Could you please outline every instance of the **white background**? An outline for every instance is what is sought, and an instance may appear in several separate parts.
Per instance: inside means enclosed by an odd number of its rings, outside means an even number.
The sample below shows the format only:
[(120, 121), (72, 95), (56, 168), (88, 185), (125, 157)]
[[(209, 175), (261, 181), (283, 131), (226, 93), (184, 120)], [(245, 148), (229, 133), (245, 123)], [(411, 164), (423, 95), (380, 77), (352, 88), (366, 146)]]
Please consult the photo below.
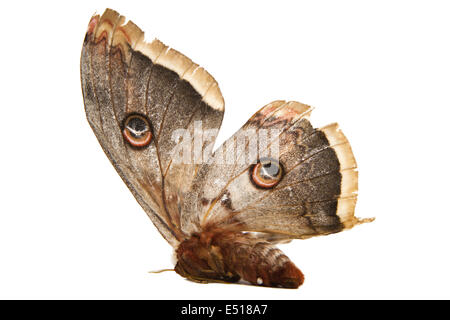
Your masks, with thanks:
[[(274, 2), (148, 1), (109, 1), (68, 2), (56, 1), (2, 1), (0, 68), (1, 93), (0, 262), (0, 298), (65, 298), (208, 299), (450, 298), (449, 222), (448, 124), (450, 101), (450, 5), (444, 1), (278, 1)], [(317, 127), (337, 120), (351, 142), (360, 170), (360, 194), (356, 215), (362, 217), (376, 217), (376, 221), (339, 234), (290, 243), (281, 247), (306, 275), (306, 283), (298, 291), (235, 285), (191, 283), (174, 273), (148, 274), (149, 270), (172, 267), (170, 246), (164, 241), (119, 177), (102, 151), (85, 118), (79, 75), (79, 61), (82, 43), (89, 19), (96, 10), (101, 14), (106, 6), (114, 8), (163, 41), (205, 67), (218, 80), (226, 102), (226, 111), (219, 142), (231, 135), (261, 106), (275, 99), (297, 100), (316, 107), (311, 120)]]

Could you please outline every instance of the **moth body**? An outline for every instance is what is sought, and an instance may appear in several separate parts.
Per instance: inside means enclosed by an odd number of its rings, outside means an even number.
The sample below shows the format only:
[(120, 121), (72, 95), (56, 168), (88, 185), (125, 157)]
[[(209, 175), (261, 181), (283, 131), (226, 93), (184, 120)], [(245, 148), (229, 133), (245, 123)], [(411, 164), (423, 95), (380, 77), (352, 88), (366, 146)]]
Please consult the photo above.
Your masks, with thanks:
[(180, 244), (176, 251), (177, 263), (174, 270), (182, 276), (195, 281), (207, 281), (236, 282), (243, 280), (254, 285), (289, 288), (297, 288), (305, 281), (302, 273), (282, 251), (267, 241), (257, 238), (249, 233), (236, 232), (223, 230), (212, 230), (195, 234)]

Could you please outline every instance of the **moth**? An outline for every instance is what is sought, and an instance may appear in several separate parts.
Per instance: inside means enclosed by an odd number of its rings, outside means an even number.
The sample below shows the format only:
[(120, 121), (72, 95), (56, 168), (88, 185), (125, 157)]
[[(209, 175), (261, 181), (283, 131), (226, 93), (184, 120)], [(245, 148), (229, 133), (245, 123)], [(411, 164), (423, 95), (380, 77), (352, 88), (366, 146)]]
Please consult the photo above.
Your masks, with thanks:
[[(354, 216), (358, 185), (357, 165), (348, 141), (336, 123), (315, 129), (308, 120), (312, 107), (298, 102), (275, 101), (266, 105), (252, 116), (239, 131), (213, 152), (213, 146), (224, 115), (224, 101), (217, 83), (207, 71), (176, 50), (169, 48), (156, 39), (150, 42), (144, 41), (144, 34), (135, 24), (111, 9), (107, 9), (102, 15), (94, 15), (89, 22), (82, 48), (81, 63), (81, 81), (87, 119), (105, 153), (134, 196), (161, 234), (174, 249), (176, 260), (175, 271), (185, 278), (200, 282), (246, 282), (254, 285), (289, 288), (298, 288), (304, 281), (304, 275), (276, 245), (283, 242), (336, 233), (372, 219), (359, 219)], [(266, 140), (239, 139), (244, 133), (262, 134)], [(181, 151), (185, 151), (184, 157), (191, 161), (179, 161)], [(276, 145), (276, 157), (267, 151)]]

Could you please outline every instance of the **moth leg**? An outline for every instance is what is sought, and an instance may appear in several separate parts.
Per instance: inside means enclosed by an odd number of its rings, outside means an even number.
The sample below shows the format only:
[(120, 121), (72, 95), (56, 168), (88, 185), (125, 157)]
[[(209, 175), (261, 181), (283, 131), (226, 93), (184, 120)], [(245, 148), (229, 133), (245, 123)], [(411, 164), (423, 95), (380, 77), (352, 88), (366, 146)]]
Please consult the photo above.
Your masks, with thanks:
[(191, 281), (197, 283), (206, 284), (212, 282), (204, 279), (189, 278), (185, 278), (189, 281)]
[(206, 284), (209, 283), (216, 283), (229, 284), (233, 284), (240, 280), (233, 281), (236, 279), (230, 279), (230, 281), (217, 279), (204, 278), (196, 277), (188, 276), (190, 277), (186, 277), (186, 279), (193, 282)]

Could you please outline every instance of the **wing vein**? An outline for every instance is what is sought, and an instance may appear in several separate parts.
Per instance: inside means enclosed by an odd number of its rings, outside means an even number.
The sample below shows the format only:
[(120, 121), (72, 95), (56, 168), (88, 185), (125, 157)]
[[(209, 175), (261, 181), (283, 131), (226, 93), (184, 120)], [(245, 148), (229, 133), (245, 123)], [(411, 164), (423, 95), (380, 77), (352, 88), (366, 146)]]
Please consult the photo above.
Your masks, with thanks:
[(96, 103), (97, 106), (99, 119), (100, 125), (99, 129), (100, 129), (102, 134), (104, 134), (103, 125), (103, 121), (101, 115), (100, 108), (101, 110), (100, 105), (97, 94), (96, 87), (93, 74), (93, 61), (92, 63), (93, 56), (91, 50), (92, 44), (90, 40), (89, 43), (89, 51), (88, 49), (89, 54), (90, 72), (90, 76)]

